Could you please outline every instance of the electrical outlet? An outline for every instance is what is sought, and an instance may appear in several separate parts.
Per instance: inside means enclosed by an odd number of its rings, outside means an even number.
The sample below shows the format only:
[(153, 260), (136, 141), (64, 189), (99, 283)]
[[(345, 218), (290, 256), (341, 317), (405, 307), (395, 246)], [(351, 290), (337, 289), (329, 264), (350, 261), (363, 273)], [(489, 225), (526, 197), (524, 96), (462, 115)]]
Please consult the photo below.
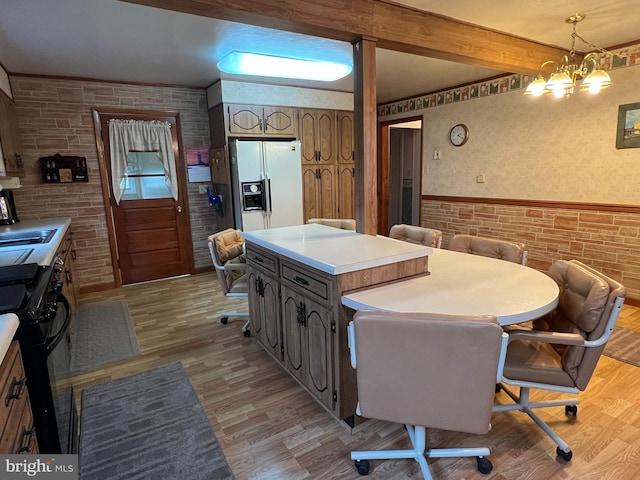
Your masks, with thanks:
[(198, 190), (200, 194), (206, 194), (207, 192), (207, 185), (199, 185), (199, 190)]
[(479, 174), (478, 176), (477, 174), (476, 181), (478, 183), (485, 183), (486, 181), (486, 174)]

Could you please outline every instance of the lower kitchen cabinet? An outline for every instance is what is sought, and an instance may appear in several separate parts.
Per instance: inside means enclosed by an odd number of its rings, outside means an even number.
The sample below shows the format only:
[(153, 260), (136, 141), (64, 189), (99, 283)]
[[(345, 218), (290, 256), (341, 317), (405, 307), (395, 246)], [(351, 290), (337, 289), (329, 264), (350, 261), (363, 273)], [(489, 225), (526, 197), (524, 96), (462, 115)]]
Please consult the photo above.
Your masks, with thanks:
[(284, 344), (284, 363), (288, 371), (324, 405), (334, 411), (336, 397), (333, 388), (333, 333), (335, 333), (335, 324), (332, 311), (286, 287), (282, 287), (282, 316)]
[(279, 284), (277, 280), (265, 274), (254, 268), (249, 267), (248, 271), (249, 301), (249, 308), (251, 315), (251, 332), (272, 356), (278, 360), (282, 360), (281, 332), (279, 290)]
[(38, 447), (24, 369), (21, 358), (19, 345), (17, 341), (13, 341), (10, 346), (0, 367), (0, 409), (0, 454), (31, 454), (38, 453)]

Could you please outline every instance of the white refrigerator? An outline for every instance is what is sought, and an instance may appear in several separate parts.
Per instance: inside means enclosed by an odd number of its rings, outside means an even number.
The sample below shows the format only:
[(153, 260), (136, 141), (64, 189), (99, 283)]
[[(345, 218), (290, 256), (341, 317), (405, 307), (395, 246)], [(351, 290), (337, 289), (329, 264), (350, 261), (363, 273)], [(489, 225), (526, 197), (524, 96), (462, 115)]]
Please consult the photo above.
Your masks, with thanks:
[(235, 140), (229, 143), (231, 175), (234, 209), (234, 217), (236, 228), (247, 231), (298, 225), (303, 224), (303, 201), (300, 145), (300, 141), (263, 141)]

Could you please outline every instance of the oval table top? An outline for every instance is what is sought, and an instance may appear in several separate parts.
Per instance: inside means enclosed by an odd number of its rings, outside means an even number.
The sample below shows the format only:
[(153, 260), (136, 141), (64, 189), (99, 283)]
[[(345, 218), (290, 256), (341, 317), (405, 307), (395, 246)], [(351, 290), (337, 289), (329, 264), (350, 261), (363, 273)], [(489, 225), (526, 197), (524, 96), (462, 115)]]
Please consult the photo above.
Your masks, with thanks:
[(538, 318), (551, 311), (558, 305), (559, 286), (546, 274), (522, 265), (502, 260), (435, 248), (428, 261), (429, 275), (342, 295), (342, 304), (353, 309), (377, 310), (412, 313), (420, 312), (459, 315), (495, 315), (501, 325), (515, 324)]

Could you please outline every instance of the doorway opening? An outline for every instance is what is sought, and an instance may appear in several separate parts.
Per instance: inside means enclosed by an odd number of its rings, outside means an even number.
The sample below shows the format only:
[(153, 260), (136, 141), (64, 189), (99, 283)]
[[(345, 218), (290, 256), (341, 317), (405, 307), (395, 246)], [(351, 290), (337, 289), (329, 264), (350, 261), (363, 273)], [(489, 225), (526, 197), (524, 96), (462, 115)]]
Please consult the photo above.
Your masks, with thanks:
[(422, 154), (423, 135), (422, 124), (422, 116), (389, 121), (381, 123), (379, 127), (379, 159), (378, 170), (379, 174), (378, 221), (378, 233), (386, 236), (393, 225), (402, 223), (416, 225), (420, 225), (421, 217)]

